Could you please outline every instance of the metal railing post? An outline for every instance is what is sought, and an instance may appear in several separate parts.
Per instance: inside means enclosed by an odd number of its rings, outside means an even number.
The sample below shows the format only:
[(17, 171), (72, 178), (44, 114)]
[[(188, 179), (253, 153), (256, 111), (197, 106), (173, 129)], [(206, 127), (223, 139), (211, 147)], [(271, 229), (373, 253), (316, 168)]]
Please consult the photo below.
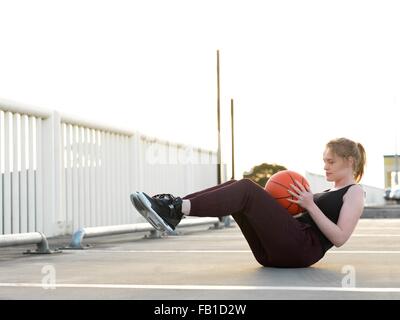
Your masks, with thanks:
[(61, 211), (61, 130), (61, 125), (60, 116), (57, 112), (53, 112), (51, 116), (42, 121), (42, 161), (40, 165), (43, 177), (43, 232), (48, 235), (52, 236), (57, 234), (57, 220)]

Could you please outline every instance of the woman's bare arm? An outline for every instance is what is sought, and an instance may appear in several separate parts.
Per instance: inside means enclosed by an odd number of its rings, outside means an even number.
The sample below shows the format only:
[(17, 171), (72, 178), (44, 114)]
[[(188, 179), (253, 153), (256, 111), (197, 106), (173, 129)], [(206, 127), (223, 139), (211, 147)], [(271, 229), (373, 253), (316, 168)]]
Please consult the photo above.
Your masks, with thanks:
[(355, 228), (364, 208), (364, 192), (361, 186), (350, 187), (344, 198), (337, 225), (330, 220), (330, 219), (325, 216), (315, 203), (308, 208), (307, 209), (312, 218), (322, 232), (336, 247), (340, 247), (348, 240)]

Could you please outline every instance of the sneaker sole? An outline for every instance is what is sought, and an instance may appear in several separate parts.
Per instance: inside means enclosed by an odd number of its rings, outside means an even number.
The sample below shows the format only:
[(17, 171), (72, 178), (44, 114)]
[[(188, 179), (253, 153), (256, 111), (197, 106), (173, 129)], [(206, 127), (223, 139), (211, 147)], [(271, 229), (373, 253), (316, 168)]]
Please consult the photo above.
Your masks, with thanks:
[(162, 218), (151, 208), (151, 204), (145, 196), (140, 192), (136, 192), (135, 194), (131, 194), (130, 198), (132, 203), (140, 214), (157, 230), (162, 232), (165, 231), (172, 233), (174, 232), (172, 228), (164, 222)]

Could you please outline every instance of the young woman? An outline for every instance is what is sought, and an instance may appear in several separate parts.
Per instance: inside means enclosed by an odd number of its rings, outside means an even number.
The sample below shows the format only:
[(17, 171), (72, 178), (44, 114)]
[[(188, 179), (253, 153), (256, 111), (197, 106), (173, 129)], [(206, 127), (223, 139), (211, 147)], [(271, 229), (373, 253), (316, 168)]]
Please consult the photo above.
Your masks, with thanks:
[(307, 267), (319, 261), (332, 246), (340, 247), (349, 239), (363, 211), (364, 205), (364, 191), (358, 183), (362, 178), (366, 161), (366, 154), (362, 145), (344, 137), (327, 142), (323, 155), (324, 167), (327, 181), (334, 182), (334, 188), (313, 194), (309, 188), (305, 188), (296, 180), (288, 191), (293, 197), (290, 201), (298, 204), (306, 210), (301, 215), (294, 217), (260, 186), (249, 179), (231, 180), (219, 185), (187, 195), (182, 198), (167, 194), (161, 194), (151, 197), (141, 191), (131, 195), (131, 201), (139, 212), (158, 230), (171, 231), (178, 225), (183, 215), (203, 217), (216, 217), (232, 215), (240, 228), (256, 259), (261, 265), (271, 267)]

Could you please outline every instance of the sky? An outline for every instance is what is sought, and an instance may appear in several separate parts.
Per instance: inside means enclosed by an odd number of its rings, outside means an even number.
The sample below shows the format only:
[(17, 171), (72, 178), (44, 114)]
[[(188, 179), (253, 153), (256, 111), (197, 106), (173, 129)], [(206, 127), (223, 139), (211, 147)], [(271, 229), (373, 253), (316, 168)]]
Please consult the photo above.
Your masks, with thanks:
[(322, 156), (326, 142), (334, 138), (346, 137), (363, 144), (367, 152), (367, 164), (363, 184), (384, 188), (383, 154), (395, 154), (400, 114), (400, 3), (396, 1), (288, 1), (148, 0), (144, 1), (96, 0), (42, 1), (0, 0), (0, 98), (60, 111), (94, 122), (104, 123), (114, 127), (135, 130), (163, 139), (212, 150), (217, 150), (217, 122), (216, 51), (220, 50), (222, 160), (227, 163), (230, 173), (230, 98), (235, 100), (235, 170), (237, 179), (254, 166), (264, 162), (280, 164), (299, 172), (324, 173)]

